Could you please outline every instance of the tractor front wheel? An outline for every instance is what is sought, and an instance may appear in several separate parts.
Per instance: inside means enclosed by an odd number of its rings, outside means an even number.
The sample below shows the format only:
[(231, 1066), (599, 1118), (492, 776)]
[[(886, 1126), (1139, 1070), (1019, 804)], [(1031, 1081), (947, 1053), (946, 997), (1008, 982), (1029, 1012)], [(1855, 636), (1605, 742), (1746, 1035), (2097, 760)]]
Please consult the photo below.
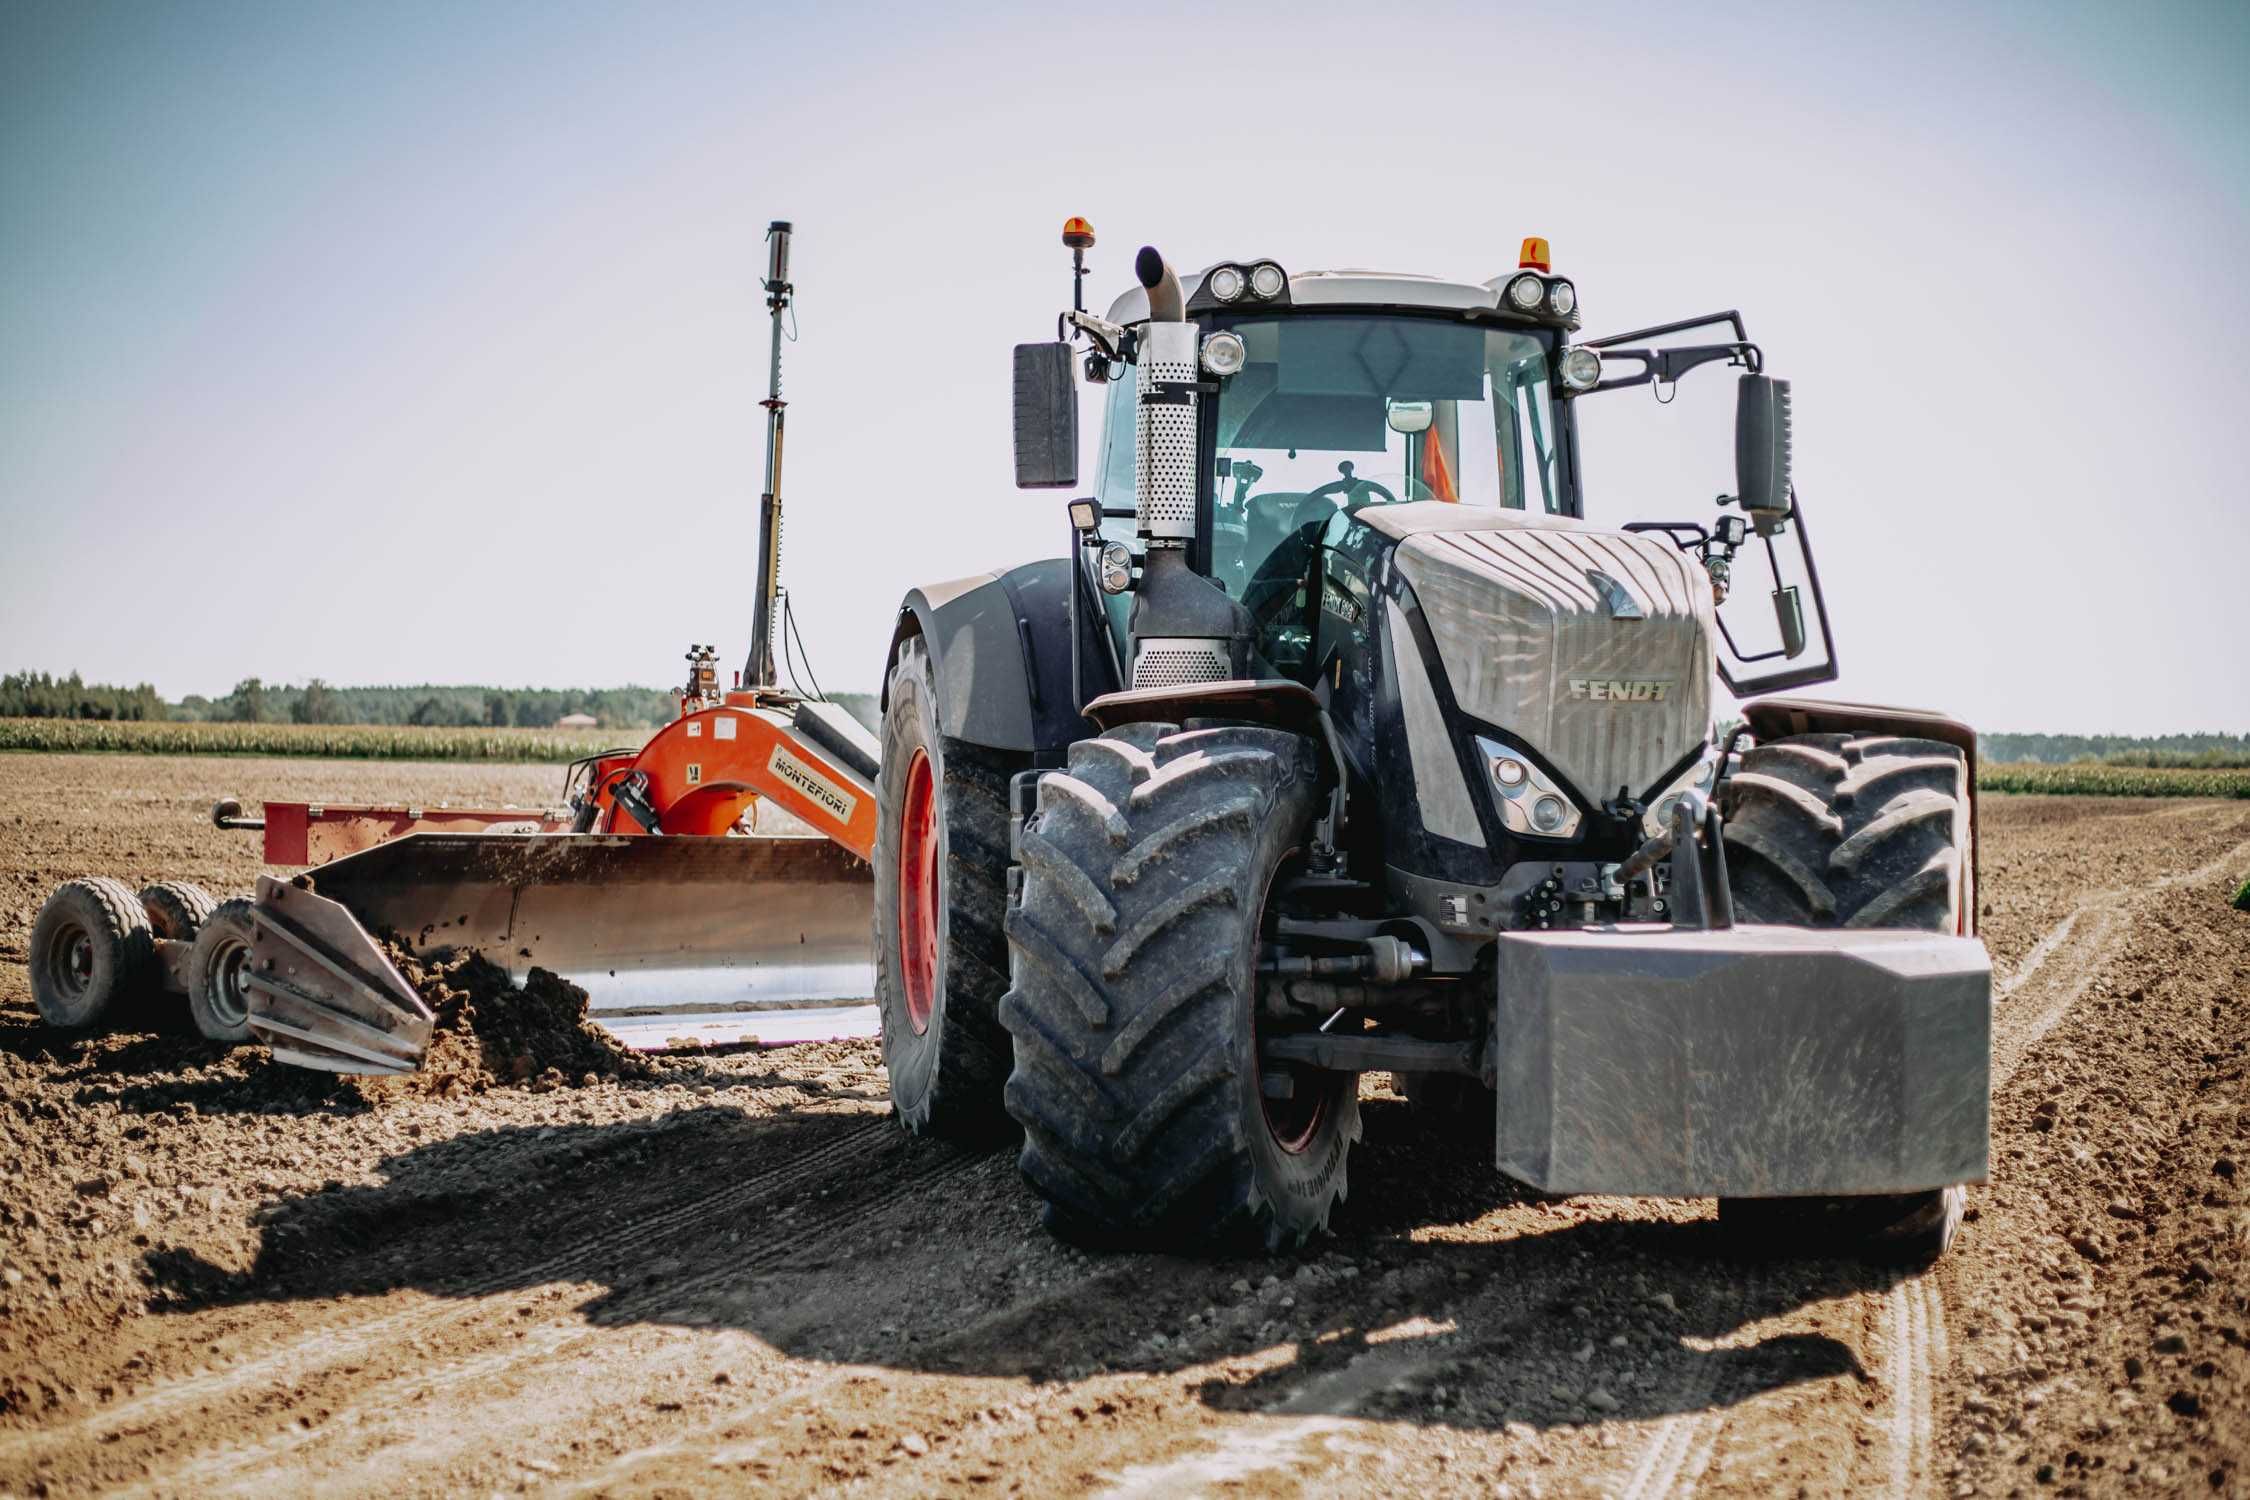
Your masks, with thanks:
[(1072, 745), (1067, 770), (1045, 774), (1020, 839), (1022, 890), (1006, 921), (1016, 979), (1000, 1010), (1015, 1045), (1006, 1105), (1026, 1134), (1019, 1169), (1045, 1202), (1047, 1226), (1067, 1238), (1098, 1243), (1290, 1247), (1323, 1228), (1346, 1187), (1346, 1156), (1360, 1132), (1356, 1075), (1260, 1061), (1259, 961), (1277, 914), (1270, 899), (1279, 875), (1304, 845), (1321, 789), (1310, 742), (1272, 728), (1136, 725)]
[[(1968, 931), (1973, 859), (1966, 760), (1959, 748), (1937, 741), (1878, 734), (1827, 733), (1784, 737), (1752, 747), (1724, 786), (1726, 859), (1738, 919), (1803, 927), (1877, 927), (1947, 932)], [(1963, 1218), (1967, 1189), (1959, 1185), (1900, 1195), (1719, 1201), (1720, 1221), (1730, 1238), (1752, 1253), (1847, 1254), (1879, 1262), (1926, 1262), (1948, 1249)]]
[(875, 959), (883, 1047), (893, 1105), (908, 1131), (971, 1140), (989, 1138), (1007, 1125), (1000, 1099), (1007, 1072), (1008, 1040), (997, 1019), (998, 1002), (1007, 985), (1008, 961), (1002, 922), (1008, 850), (1008, 757), (943, 735), (934, 672), (922, 639), (903, 641), (887, 684), (874, 865), (876, 882)]

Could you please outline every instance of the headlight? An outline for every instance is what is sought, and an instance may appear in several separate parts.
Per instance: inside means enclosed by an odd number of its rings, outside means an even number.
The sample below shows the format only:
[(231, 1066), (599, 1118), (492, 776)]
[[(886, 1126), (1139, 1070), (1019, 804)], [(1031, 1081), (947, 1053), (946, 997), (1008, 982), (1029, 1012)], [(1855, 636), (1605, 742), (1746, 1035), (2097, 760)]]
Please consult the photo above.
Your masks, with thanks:
[(1132, 585), (1132, 553), (1124, 543), (1113, 541), (1102, 546), (1099, 565), (1099, 586), (1104, 593), (1115, 595), (1129, 591)]
[(1282, 269), (1276, 263), (1264, 262), (1255, 266), (1250, 273), (1250, 288), (1254, 295), (1261, 299), (1270, 299), (1280, 294), (1286, 288), (1286, 277)]
[(1246, 362), (1247, 352), (1244, 340), (1236, 333), (1222, 330), (1206, 337), (1202, 342), (1200, 359), (1203, 368), (1207, 373), (1221, 377), (1231, 376), (1241, 370)]
[(1547, 295), (1548, 306), (1555, 316), (1567, 318), (1575, 309), (1575, 292), (1573, 284), (1564, 280), (1555, 280), (1549, 284)]
[(1564, 387), (1572, 391), (1584, 391), (1592, 389), (1601, 380), (1602, 364), (1598, 351), (1590, 347), (1577, 346), (1566, 349), (1559, 361), (1559, 376)]
[(1546, 290), (1544, 282), (1537, 275), (1525, 274), (1513, 279), (1507, 285), (1506, 296), (1509, 303), (1515, 310), (1526, 313), (1537, 312), (1545, 298)]
[(1240, 268), (1232, 265), (1223, 265), (1216, 268), (1209, 274), (1208, 287), (1213, 297), (1223, 303), (1230, 303), (1240, 299), (1247, 285), (1246, 277)]
[(1581, 811), (1559, 784), (1521, 751), (1480, 735), (1476, 740), (1497, 794), (1494, 804), (1503, 826), (1512, 834), (1548, 838), (1575, 838), (1583, 821)]

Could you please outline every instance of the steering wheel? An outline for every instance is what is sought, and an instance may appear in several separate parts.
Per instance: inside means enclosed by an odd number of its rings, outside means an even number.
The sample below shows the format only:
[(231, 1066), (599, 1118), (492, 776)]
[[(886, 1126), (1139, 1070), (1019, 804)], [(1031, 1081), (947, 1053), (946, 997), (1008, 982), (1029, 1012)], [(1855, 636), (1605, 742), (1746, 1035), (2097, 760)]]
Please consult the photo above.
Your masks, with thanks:
[(1338, 495), (1346, 496), (1342, 506), (1347, 507), (1363, 502), (1361, 496), (1371, 491), (1386, 503), (1396, 503), (1396, 496), (1378, 481), (1355, 477), (1353, 462), (1346, 460), (1338, 464), (1342, 478), (1325, 483), (1308, 492), (1293, 518), (1292, 528), (1324, 520), (1337, 506), (1318, 507), (1317, 502), (1327, 501)]

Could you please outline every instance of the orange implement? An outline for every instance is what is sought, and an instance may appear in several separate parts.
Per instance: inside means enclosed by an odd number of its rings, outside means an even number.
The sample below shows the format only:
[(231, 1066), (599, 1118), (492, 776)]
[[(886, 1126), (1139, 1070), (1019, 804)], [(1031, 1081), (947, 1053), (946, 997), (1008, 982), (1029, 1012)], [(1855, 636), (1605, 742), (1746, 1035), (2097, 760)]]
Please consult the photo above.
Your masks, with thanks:
[[(828, 706), (788, 702), (773, 695), (736, 692), (715, 706), (689, 712), (660, 731), (635, 755), (605, 758), (594, 766), (591, 791), (597, 811), (589, 832), (716, 836), (741, 831), (757, 800), (765, 799), (865, 860), (871, 856), (875, 837), (874, 751), (871, 743), (855, 749), (847, 737), (857, 727), (838, 725), (833, 714), (817, 724), (811, 716)], [(654, 812), (657, 826), (647, 827), (644, 815)]]

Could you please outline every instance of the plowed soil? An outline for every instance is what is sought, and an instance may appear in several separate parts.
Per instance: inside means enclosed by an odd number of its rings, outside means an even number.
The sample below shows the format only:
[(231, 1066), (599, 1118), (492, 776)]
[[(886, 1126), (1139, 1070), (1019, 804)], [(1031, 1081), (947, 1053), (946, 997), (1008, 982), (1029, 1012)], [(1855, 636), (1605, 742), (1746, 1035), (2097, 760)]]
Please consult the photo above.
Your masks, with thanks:
[(1993, 1176), (1949, 1257), (1908, 1275), (1828, 1261), (1733, 1262), (1720, 1252), (1709, 1204), (1540, 1199), (1481, 1165), (1477, 1148), (1426, 1130), (1373, 1078), (1349, 1197), (1329, 1238), (1301, 1257), (1229, 1261), (1077, 1253), (1046, 1236), (1007, 1151), (906, 1140), (889, 1119), (873, 1043), (670, 1061), (637, 1078), (481, 1066), (480, 1089), (345, 1086), (205, 1045), (161, 1011), (91, 1039), (39, 1027), (21, 965), (32, 916), (51, 883), (76, 873), (199, 878), (224, 894), (257, 873), (255, 838), (209, 827), (212, 795), (542, 802), (556, 781), (548, 770), (5, 756), (0, 787), (0, 1116), (11, 1161), (0, 1190), (0, 1491), (16, 1493), (1243, 1493), (1415, 1492), (1434, 1495), (2250, 1493), (2250, 1023), (2250, 918), (2226, 903), (2250, 867), (2250, 805), (1988, 797), (1984, 803), (1983, 926), (1997, 969)]

